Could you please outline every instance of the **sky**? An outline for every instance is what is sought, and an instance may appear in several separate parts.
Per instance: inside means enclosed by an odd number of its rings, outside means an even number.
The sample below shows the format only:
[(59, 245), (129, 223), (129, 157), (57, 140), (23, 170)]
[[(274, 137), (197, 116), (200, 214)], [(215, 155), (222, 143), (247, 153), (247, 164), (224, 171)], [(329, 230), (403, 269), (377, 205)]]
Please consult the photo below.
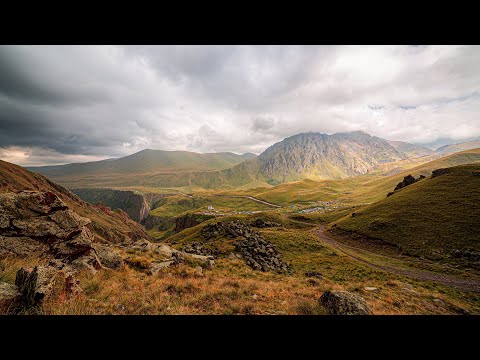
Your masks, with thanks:
[(0, 46), (0, 159), (26, 166), (45, 165), (92, 161), (128, 155), (144, 149), (181, 150), (200, 152), (251, 152), (259, 154), (269, 146), (287, 137), (303, 132), (331, 133), (360, 130), (383, 138), (433, 146), (459, 142), (480, 136), (480, 46), (263, 46)]

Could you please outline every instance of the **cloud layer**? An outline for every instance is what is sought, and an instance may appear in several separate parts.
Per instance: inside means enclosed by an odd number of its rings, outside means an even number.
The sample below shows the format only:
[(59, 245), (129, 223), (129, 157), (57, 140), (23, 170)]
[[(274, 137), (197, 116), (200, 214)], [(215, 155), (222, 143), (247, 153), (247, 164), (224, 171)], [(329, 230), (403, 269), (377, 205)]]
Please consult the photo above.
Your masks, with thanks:
[(480, 70), (480, 46), (0, 46), (0, 158), (23, 165), (36, 165), (95, 160), (126, 155), (146, 148), (208, 152), (260, 152), (273, 143), (300, 132), (315, 131), (330, 133), (344, 131), (361, 130), (384, 138), (419, 143), (433, 143), (442, 139), (457, 141), (480, 136)]

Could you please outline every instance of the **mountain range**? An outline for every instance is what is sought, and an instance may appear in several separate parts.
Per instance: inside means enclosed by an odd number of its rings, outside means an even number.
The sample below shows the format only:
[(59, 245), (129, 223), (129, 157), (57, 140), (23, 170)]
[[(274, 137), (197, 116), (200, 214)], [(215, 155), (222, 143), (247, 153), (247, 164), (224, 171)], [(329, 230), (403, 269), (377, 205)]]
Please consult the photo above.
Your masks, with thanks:
[(69, 188), (90, 187), (189, 187), (212, 188), (249, 188), (261, 186), (270, 186), (303, 179), (324, 180), (342, 179), (368, 173), (382, 165), (409, 159), (425, 158), (430, 160), (456, 152), (480, 147), (480, 141), (476, 141), (444, 146), (434, 151), (424, 147), (399, 141), (391, 141), (370, 135), (362, 131), (330, 134), (313, 132), (297, 134), (272, 145), (258, 156), (251, 153), (240, 155), (232, 153), (212, 153), (204, 154), (182, 151), (144, 150), (126, 157), (93, 162), (41, 167), (30, 167), (29, 170), (40, 173)]

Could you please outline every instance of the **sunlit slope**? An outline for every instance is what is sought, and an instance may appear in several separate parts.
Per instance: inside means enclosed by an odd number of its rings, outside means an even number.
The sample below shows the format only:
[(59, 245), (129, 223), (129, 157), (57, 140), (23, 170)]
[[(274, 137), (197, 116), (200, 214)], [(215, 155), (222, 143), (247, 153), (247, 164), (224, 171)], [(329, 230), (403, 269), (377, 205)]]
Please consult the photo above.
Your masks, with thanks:
[(317, 201), (338, 200), (353, 204), (372, 203), (382, 199), (406, 176), (412, 173), (416, 178), (420, 175), (429, 176), (434, 169), (472, 163), (480, 162), (480, 149), (473, 149), (457, 153), (416, 166), (414, 161), (408, 160), (403, 160), (400, 168), (407, 169), (397, 173), (394, 168), (395, 164), (385, 164), (383, 168), (368, 174), (341, 180), (330, 180), (320, 181), (306, 180), (282, 184), (271, 188), (261, 187), (240, 192), (244, 194), (249, 194), (273, 203), (303, 203), (311, 201)]
[(453, 153), (463, 151), (480, 147), (480, 139), (476, 140), (455, 144), (447, 145), (438, 148), (435, 152), (438, 154), (442, 156)]
[[(393, 195), (375, 203), (356, 211), (355, 216), (349, 215), (335, 222), (336, 228), (396, 245), (408, 253), (433, 259), (453, 259), (455, 250), (471, 250), (479, 254), (480, 244), (480, 164), (459, 165), (448, 169), (448, 173), (434, 178), (429, 177), (395, 192)], [(479, 260), (465, 259), (474, 262)]]

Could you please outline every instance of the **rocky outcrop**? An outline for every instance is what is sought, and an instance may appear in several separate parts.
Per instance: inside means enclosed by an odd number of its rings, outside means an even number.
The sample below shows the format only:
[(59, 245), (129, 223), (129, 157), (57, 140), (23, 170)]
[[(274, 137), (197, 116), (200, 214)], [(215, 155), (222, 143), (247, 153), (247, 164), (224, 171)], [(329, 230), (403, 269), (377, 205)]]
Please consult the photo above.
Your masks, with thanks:
[(102, 242), (116, 243), (133, 242), (143, 238), (150, 239), (144, 228), (136, 222), (129, 218), (127, 214), (121, 211), (113, 211), (109, 208), (105, 206), (98, 206), (92, 205), (84, 201), (70, 191), (39, 174), (30, 172), (19, 166), (5, 162), (0, 160), (0, 193), (19, 193), (27, 190), (38, 192), (51, 192), (57, 196), (68, 208), (82, 217), (92, 220), (86, 227), (92, 231), (95, 241)]
[(102, 267), (119, 268), (122, 263), (121, 256), (108, 245), (94, 244), (94, 236), (88, 226), (92, 222), (73, 211), (52, 192), (42, 192), (24, 191), (17, 194), (13, 193), (0, 194), (0, 256), (19, 256), (26, 257), (31, 256), (55, 259), (76, 269), (88, 269), (94, 271)]
[(240, 253), (248, 265), (255, 270), (264, 271), (289, 272), (290, 268), (282, 259), (275, 246), (270, 242), (265, 240), (259, 232), (253, 229), (248, 225), (239, 221), (228, 221), (210, 224), (204, 227), (201, 232), (203, 237), (209, 240), (216, 237), (226, 237), (231, 239), (240, 238), (235, 244), (236, 251)]
[(45, 266), (37, 266), (33, 268), (21, 268), (16, 272), (15, 285), (4, 283), (0, 284), (0, 313), (7, 314), (15, 314), (19, 313), (36, 314), (39, 310), (45, 299), (52, 294), (54, 285), (59, 283), (63, 284), (62, 294), (66, 299), (81, 292), (79, 285), (79, 280), (75, 279), (75, 274), (69, 266), (53, 261)]
[(17, 194), (13, 193), (0, 194), (0, 254), (25, 256), (30, 255), (49, 255), (66, 260), (72, 261), (81, 256), (88, 255), (92, 250), (93, 233), (85, 226), (91, 223), (89, 219), (80, 216), (69, 208), (53, 192), (40, 192), (24, 191)]
[(329, 313), (333, 315), (371, 315), (373, 314), (371, 310), (368, 306), (365, 300), (359, 296), (350, 292), (344, 291), (339, 291), (334, 290), (330, 291), (326, 291), (320, 296), (319, 303), (326, 308)]
[(392, 195), (397, 191), (403, 188), (421, 180), (425, 178), (425, 176), (424, 175), (420, 175), (418, 179), (415, 179), (412, 175), (408, 175), (404, 177), (403, 181), (397, 184), (393, 192), (390, 192), (387, 194), (387, 198), (388, 197)]

